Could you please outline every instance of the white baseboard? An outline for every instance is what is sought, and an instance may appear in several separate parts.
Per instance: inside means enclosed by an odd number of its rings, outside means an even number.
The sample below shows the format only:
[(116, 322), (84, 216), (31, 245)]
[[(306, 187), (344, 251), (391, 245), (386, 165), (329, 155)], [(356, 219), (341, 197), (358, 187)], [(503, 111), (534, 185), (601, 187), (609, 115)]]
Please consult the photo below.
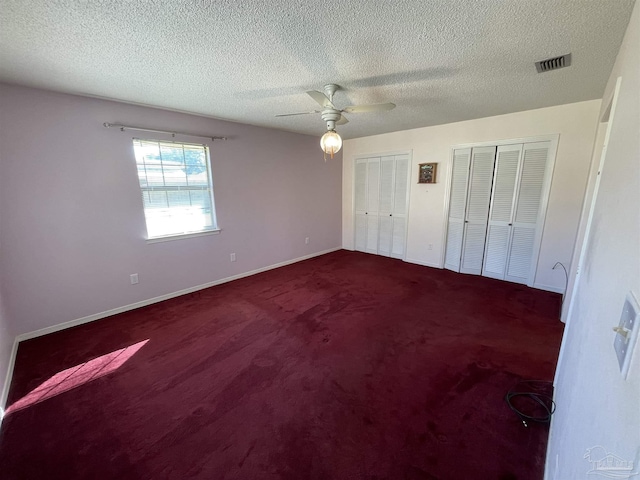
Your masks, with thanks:
[(16, 338), (13, 343), (8, 366), (5, 378), (5, 383), (3, 389), (1, 393), (0, 402), (0, 426), (4, 417), (6, 405), (13, 374), (19, 342), (17, 338)]
[(264, 267), (232, 276), (210, 282), (145, 300), (73, 320), (47, 327), (34, 331), (18, 335), (16, 338), (18, 342), (38, 337), (114, 315), (146, 306), (166, 300), (239, 279), (298, 262), (343, 249), (339, 247), (334, 248), (311, 254)]
[(552, 286), (538, 283), (534, 283), (533, 288), (539, 289), (556, 293), (563, 294), (564, 294), (564, 288), (560, 287)]
[(406, 262), (416, 264), (433, 268), (442, 269), (443, 267), (438, 264), (435, 264), (430, 262), (426, 262), (414, 259), (408, 258), (405, 259)]

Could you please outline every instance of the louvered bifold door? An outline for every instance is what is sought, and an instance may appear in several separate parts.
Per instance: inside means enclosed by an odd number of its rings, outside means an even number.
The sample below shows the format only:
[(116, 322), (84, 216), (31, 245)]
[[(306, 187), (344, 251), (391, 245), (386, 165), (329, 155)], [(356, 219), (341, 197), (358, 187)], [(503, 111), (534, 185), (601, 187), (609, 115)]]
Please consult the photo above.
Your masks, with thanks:
[(445, 260), (445, 268), (456, 272), (460, 272), (460, 263), (464, 230), (464, 224), (467, 196), (469, 171), (471, 156), (471, 148), (454, 150), (453, 158), (451, 186), (447, 232)]
[(540, 208), (542, 201), (543, 187), (545, 183), (545, 176), (550, 149), (550, 142), (536, 142), (523, 145), (523, 156), (516, 197), (512, 236), (506, 270), (505, 280), (527, 284), (532, 277), (535, 269), (534, 245), (536, 240), (536, 229), (541, 227), (538, 222), (541, 213)]
[(472, 149), (472, 153), (464, 230), (460, 268), (460, 272), (465, 273), (480, 275), (482, 270), (491, 193), (496, 147), (481, 147)]
[(392, 219), (393, 217), (392, 244), (391, 256), (395, 258), (404, 258), (406, 245), (407, 218), (408, 212), (409, 178), (409, 155), (395, 155), (395, 162), (394, 189)]
[(377, 254), (378, 252), (379, 213), (380, 183), (380, 157), (375, 158), (369, 158), (367, 162), (367, 182), (366, 221), (366, 252)]
[(515, 203), (516, 184), (519, 173), (519, 169), (521, 162), (523, 146), (519, 145), (498, 146), (497, 152), (492, 194), (485, 248), (484, 262), (482, 274), (488, 277), (504, 280), (512, 230), (512, 220)]
[(393, 237), (393, 222), (394, 192), (394, 186), (395, 156), (386, 156), (380, 158), (379, 221), (379, 235), (378, 254), (391, 257)]
[(364, 252), (366, 251), (367, 231), (367, 217), (366, 213), (367, 197), (367, 159), (358, 159), (355, 163), (355, 224), (355, 239), (354, 246), (355, 250)]

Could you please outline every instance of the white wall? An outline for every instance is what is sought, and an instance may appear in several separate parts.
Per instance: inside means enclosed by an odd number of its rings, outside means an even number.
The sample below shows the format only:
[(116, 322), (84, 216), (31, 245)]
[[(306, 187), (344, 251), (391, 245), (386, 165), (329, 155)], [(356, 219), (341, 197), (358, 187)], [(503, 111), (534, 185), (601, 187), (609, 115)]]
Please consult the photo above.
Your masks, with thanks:
[(587, 252), (575, 293), (575, 305), (566, 327), (562, 361), (559, 365), (555, 392), (557, 411), (553, 417), (547, 455), (546, 480), (558, 480), (586, 478), (591, 466), (583, 457), (587, 449), (597, 445), (627, 461), (635, 461), (635, 472), (640, 472), (640, 353), (636, 349), (627, 380), (622, 380), (612, 345), (615, 335), (611, 328), (618, 324), (626, 293), (632, 290), (640, 300), (640, 59), (638, 48), (640, 41), (640, 3), (636, 3), (632, 17), (603, 98), (610, 98), (618, 76), (622, 78), (620, 91), (607, 148), (607, 154), (595, 207), (592, 227), (587, 236)]
[[(589, 101), (432, 127), (422, 128), (344, 141), (342, 231), (344, 248), (352, 249), (354, 239), (353, 216), (353, 160), (355, 156), (393, 151), (412, 150), (411, 187), (406, 261), (442, 268), (443, 263), (445, 220), (445, 189), (449, 175), (451, 147), (463, 144), (556, 134), (560, 134), (560, 138), (535, 283), (540, 288), (562, 291), (566, 282), (561, 269), (552, 270), (553, 265), (558, 261), (569, 267), (590, 163), (600, 100)], [(418, 163), (438, 163), (437, 183), (431, 185), (417, 184)], [(428, 250), (428, 244), (433, 244), (433, 250)]]
[[(341, 158), (325, 163), (316, 137), (273, 130), (150, 108), (0, 84), (0, 198), (2, 266), (6, 307), (14, 334), (30, 332), (315, 253), (340, 247)], [(225, 142), (210, 143), (215, 200), (221, 234), (150, 244), (145, 243), (145, 220), (132, 147), (132, 136), (163, 139), (168, 136), (139, 132), (124, 132), (103, 127), (103, 121), (231, 137)], [(140, 284), (130, 286), (129, 274), (139, 273)], [(176, 141), (207, 141), (194, 137), (177, 137)], [(229, 262), (232, 251), (238, 255), (235, 263)]]

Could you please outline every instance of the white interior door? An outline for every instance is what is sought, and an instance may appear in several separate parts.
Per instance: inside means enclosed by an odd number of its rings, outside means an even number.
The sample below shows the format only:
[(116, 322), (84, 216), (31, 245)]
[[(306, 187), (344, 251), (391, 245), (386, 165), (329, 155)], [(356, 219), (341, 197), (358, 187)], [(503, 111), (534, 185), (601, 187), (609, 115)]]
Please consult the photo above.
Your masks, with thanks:
[(462, 245), (462, 254), (460, 264), (460, 273), (466, 273), (480, 275), (482, 270), (491, 193), (496, 147), (473, 147), (472, 153), (464, 228), (464, 233)]
[(497, 151), (490, 210), (485, 249), (484, 262), (482, 275), (489, 277), (504, 280), (506, 268), (509, 249), (511, 243), (513, 215), (515, 200), (516, 187), (522, 158), (523, 144), (499, 146)]
[(516, 196), (515, 211), (513, 219), (512, 234), (506, 269), (505, 280), (524, 284), (528, 284), (537, 260), (537, 252), (533, 252), (536, 241), (537, 228), (543, 228), (539, 221), (546, 171), (550, 149), (550, 142), (536, 142), (523, 145), (522, 164)]
[(464, 224), (467, 196), (469, 172), (471, 157), (471, 148), (454, 150), (453, 158), (451, 188), (447, 229), (445, 261), (445, 268), (456, 272), (460, 272), (460, 263), (464, 230)]
[(367, 199), (367, 159), (357, 159), (355, 163), (355, 182), (354, 189), (355, 197), (354, 201), (355, 211), (355, 239), (354, 246), (355, 250), (365, 252), (367, 239), (367, 217), (366, 213)]

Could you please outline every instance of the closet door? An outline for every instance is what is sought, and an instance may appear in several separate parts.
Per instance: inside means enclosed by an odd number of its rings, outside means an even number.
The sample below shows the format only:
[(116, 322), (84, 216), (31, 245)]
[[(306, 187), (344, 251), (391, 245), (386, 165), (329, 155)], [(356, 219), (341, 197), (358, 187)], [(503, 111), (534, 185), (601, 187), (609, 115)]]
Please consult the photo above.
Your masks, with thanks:
[(393, 241), (393, 226), (394, 192), (395, 156), (381, 157), (380, 164), (379, 228), (379, 237), (378, 254), (386, 256), (391, 256)]
[(404, 258), (406, 245), (407, 218), (408, 212), (409, 176), (409, 155), (396, 155), (395, 160), (394, 185), (392, 219), (392, 243), (391, 256), (395, 258)]
[(377, 158), (369, 158), (367, 162), (367, 193), (366, 210), (365, 214), (366, 218), (366, 243), (365, 252), (378, 254), (379, 218), (380, 179), (380, 157)]
[(453, 158), (451, 188), (447, 232), (445, 262), (444, 268), (457, 272), (460, 272), (460, 260), (461, 256), (467, 195), (469, 171), (471, 156), (471, 148), (454, 150)]
[(466, 210), (460, 267), (460, 272), (481, 275), (482, 269), (491, 193), (496, 147), (480, 147), (472, 149), (472, 154)]
[(510, 251), (508, 257), (505, 280), (527, 284), (530, 278), (534, 277), (537, 261), (537, 249), (534, 256), (534, 247), (536, 243), (537, 228), (542, 228), (542, 218), (544, 213), (541, 209), (545, 179), (546, 170), (550, 149), (550, 142), (525, 143), (523, 147), (522, 164), (518, 189), (516, 193), (515, 211)]
[(357, 159), (355, 163), (355, 183), (354, 187), (355, 199), (354, 203), (355, 209), (355, 237), (354, 248), (358, 251), (366, 252), (367, 230), (367, 217), (366, 213), (367, 201), (367, 159)]
[(498, 146), (497, 152), (492, 195), (484, 257), (483, 276), (504, 280), (509, 249), (511, 243), (512, 229), (512, 220), (515, 203), (515, 193), (522, 157), (523, 145)]

